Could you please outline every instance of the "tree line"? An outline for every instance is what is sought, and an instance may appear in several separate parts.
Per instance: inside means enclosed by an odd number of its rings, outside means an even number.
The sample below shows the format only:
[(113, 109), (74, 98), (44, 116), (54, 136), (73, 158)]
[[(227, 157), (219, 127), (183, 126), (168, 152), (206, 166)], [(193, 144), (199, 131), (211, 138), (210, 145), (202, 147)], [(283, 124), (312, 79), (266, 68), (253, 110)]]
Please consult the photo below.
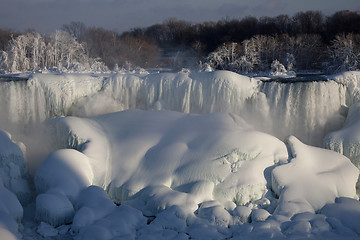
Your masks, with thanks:
[[(82, 22), (73, 22), (63, 25), (61, 30), (77, 41), (82, 46), (82, 52), (90, 59), (101, 60), (110, 69), (116, 69), (120, 67), (129, 68), (133, 66), (139, 66), (145, 68), (152, 68), (165, 67), (172, 68), (193, 67), (200, 62), (216, 69), (227, 69), (238, 72), (247, 73), (251, 72), (268, 71), (276, 59), (289, 70), (319, 70), (332, 72), (337, 71), (359, 69), (360, 55), (360, 13), (352, 11), (342, 11), (326, 16), (318, 11), (297, 12), (294, 16), (282, 15), (274, 17), (262, 17), (258, 18), (250, 16), (240, 19), (223, 19), (218, 21), (199, 23), (193, 23), (173, 18), (165, 20), (162, 24), (157, 24), (143, 28), (135, 28), (123, 33), (94, 27), (88, 27)], [(0, 30), (0, 50), (7, 53), (7, 60), (12, 55), (11, 50), (18, 38), (29, 33), (22, 34), (6, 30)], [(41, 36), (45, 44), (49, 44), (52, 35)], [(29, 49), (24, 55), (31, 58), (32, 54)], [(3, 62), (5, 54), (2, 55)]]

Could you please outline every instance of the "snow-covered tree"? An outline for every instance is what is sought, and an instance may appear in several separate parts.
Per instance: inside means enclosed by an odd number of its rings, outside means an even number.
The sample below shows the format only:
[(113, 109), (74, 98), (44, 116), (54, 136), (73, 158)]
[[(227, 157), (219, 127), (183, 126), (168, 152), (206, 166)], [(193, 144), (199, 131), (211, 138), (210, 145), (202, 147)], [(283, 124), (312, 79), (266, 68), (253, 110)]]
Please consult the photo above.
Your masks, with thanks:
[(0, 51), (0, 72), (5, 72), (8, 68), (8, 54), (4, 51)]
[(283, 73), (287, 72), (287, 71), (284, 65), (280, 63), (276, 58), (272, 63), (271, 66), (271, 71), (274, 73)]
[(12, 72), (17, 72), (36, 71), (46, 69), (53, 69), (55, 68), (61, 71), (89, 71), (93, 70), (100, 71), (106, 71), (107, 67), (97, 59), (89, 58), (87, 54), (84, 46), (68, 33), (63, 31), (56, 31), (55, 33), (44, 37), (35, 32), (29, 32), (19, 36), (11, 40), (6, 53), (2, 53), (2, 62), (6, 62), (0, 65), (7, 71)]
[(288, 71), (292, 71), (296, 62), (294, 55), (291, 53), (286, 53), (286, 67)]
[(227, 43), (229, 44), (224, 44), (209, 54), (207, 58), (207, 62), (212, 68), (217, 69), (228, 70), (237, 71), (239, 66), (239, 62), (236, 60), (238, 60), (240, 56), (239, 45), (238, 43)]
[(360, 35), (348, 34), (344, 34), (340, 35), (337, 35), (333, 41), (329, 49), (329, 53), (331, 61), (330, 70), (334, 72), (343, 71), (356, 70), (360, 68), (360, 46), (359, 42), (360, 38)]

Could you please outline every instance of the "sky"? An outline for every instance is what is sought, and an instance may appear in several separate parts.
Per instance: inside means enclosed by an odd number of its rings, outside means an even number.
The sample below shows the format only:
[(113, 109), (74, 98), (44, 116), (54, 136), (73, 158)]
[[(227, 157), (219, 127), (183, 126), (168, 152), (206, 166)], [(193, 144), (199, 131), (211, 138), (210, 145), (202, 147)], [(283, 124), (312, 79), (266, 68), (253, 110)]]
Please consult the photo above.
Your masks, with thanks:
[(253, 16), (257, 17), (266, 16), (276, 16), (282, 14), (287, 14), (291, 16), (297, 12), (311, 10), (317, 10), (321, 11), (326, 15), (330, 15), (337, 11), (344, 10), (360, 11), (360, 0), (0, 0), (0, 28), (21, 31), (25, 31), (29, 29), (34, 29), (41, 33), (50, 33), (61, 28), (62, 24), (67, 24), (71, 22), (82, 22), (89, 27), (99, 27), (120, 32), (126, 31), (136, 27), (145, 27), (160, 23), (169, 18), (176, 18), (180, 20), (185, 20), (194, 23), (199, 23), (207, 21), (217, 21), (226, 18), (236, 18), (240, 19), (247, 16)]

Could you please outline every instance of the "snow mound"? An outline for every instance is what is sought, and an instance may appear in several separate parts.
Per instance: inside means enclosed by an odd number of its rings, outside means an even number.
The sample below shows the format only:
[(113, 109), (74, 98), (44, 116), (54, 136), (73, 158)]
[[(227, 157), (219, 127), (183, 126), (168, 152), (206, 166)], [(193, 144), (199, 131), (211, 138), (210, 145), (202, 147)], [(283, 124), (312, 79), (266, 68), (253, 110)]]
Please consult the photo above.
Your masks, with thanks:
[(333, 225), (337, 225), (338, 228), (342, 226), (344, 228), (348, 228), (355, 232), (358, 235), (360, 235), (360, 228), (359, 224), (360, 218), (360, 201), (349, 198), (342, 197), (336, 199), (335, 203), (328, 204), (321, 209), (321, 213), (330, 218)]
[(57, 117), (46, 120), (46, 125), (48, 126), (49, 134), (55, 138), (56, 140), (54, 144), (57, 149), (65, 148), (71, 148), (83, 153), (88, 158), (83, 160), (87, 165), (89, 164), (92, 171), (87, 174), (92, 174), (90, 182), (91, 183), (105, 188), (108, 185), (109, 181), (107, 174), (110, 156), (110, 145), (106, 136), (99, 124), (89, 119), (84, 119), (73, 117)]
[(360, 171), (351, 163), (349, 159), (337, 153), (331, 151), (310, 146), (304, 144), (291, 135), (287, 140), (287, 144), (289, 149), (289, 154), (291, 158), (288, 163), (277, 167), (272, 171), (272, 189), (279, 197), (279, 204), (274, 213), (290, 217), (297, 213), (306, 212), (315, 212), (322, 208), (326, 203), (334, 201), (335, 198), (340, 196), (357, 198), (355, 186)]
[(39, 221), (45, 222), (55, 227), (65, 224), (71, 223), (74, 215), (74, 209), (72, 204), (66, 196), (60, 191), (56, 189), (51, 189), (45, 193), (38, 195), (36, 199), (36, 212), (35, 219)]
[[(70, 151), (69, 159), (65, 161), (60, 158), (59, 163), (71, 162), (72, 172), (86, 177), (86, 173), (93, 173), (92, 179), (107, 179), (98, 186), (90, 186), (91, 180), (77, 188), (76, 195), (72, 200), (75, 212), (70, 231), (77, 239), (110, 239), (114, 238), (163, 239), (181, 239), (194, 238), (225, 239), (234, 236), (238, 233), (250, 238), (278, 238), (302, 236), (320, 236), (331, 231), (330, 238), (336, 238), (342, 234), (343, 230), (335, 229), (336, 221), (342, 220), (318, 213), (326, 204), (334, 202), (337, 197), (356, 197), (355, 186), (359, 171), (346, 157), (331, 151), (305, 145), (293, 136), (289, 137), (285, 143), (269, 135), (255, 131), (239, 116), (226, 113), (216, 113), (200, 115), (166, 111), (153, 111), (129, 110), (90, 118), (66, 117), (49, 119), (48, 126), (56, 132), (55, 137), (59, 146), (75, 148), (55, 151)], [(60, 184), (50, 183), (50, 187), (44, 189), (61, 189), (65, 194), (68, 178)], [(51, 170), (54, 166), (46, 162), (54, 158), (51, 154), (40, 168)], [(119, 213), (132, 215), (132, 220), (124, 222)], [(79, 169), (80, 164), (87, 166)], [(351, 234), (358, 234), (351, 229)], [(112, 201), (116, 202), (119, 206), (114, 205)]]
[(66, 197), (72, 201), (76, 200), (81, 190), (82, 190), (92, 184), (93, 176), (93, 172), (87, 156), (82, 153), (72, 149), (63, 149), (52, 152), (39, 167), (36, 172), (34, 180), (36, 189), (38, 193), (44, 193), (51, 189), (58, 189), (64, 193)]
[[(110, 183), (108, 187), (109, 194), (116, 202), (123, 202), (132, 199), (136, 194), (147, 199), (145, 208), (153, 211), (150, 198), (154, 200), (158, 208), (161, 201), (176, 203), (180, 199), (188, 199), (184, 202), (193, 202), (195, 206), (202, 201), (216, 199), (223, 203), (235, 201), (239, 205), (262, 198), (267, 189), (267, 181), (271, 179), (269, 173), (265, 169), (287, 158), (287, 153), (285, 145), (277, 139), (266, 134), (254, 131), (240, 118), (234, 115), (221, 113), (206, 115), (188, 115), (174, 112), (156, 111), (147, 112), (133, 110), (105, 115), (94, 118), (102, 127), (108, 136), (112, 152)], [(167, 199), (162, 199), (164, 194)]]

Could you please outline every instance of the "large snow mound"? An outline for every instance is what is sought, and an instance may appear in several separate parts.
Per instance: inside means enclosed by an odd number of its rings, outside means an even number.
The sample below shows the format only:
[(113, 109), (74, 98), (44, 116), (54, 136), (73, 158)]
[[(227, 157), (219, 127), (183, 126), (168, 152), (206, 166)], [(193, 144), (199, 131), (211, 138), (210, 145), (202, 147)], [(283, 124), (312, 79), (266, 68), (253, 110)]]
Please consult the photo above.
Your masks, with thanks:
[[(358, 235), (357, 229), (344, 220), (339, 212), (343, 205), (329, 205), (338, 197), (356, 198), (355, 187), (359, 171), (346, 157), (331, 151), (305, 145), (294, 137), (289, 137), (285, 143), (274, 137), (254, 130), (239, 116), (227, 113), (216, 113), (200, 115), (166, 111), (129, 110), (90, 118), (64, 117), (50, 119), (47, 123), (57, 141), (57, 145), (74, 149), (54, 151), (39, 167), (38, 173), (45, 176), (38, 186), (43, 189), (37, 200), (37, 213), (40, 220), (52, 224), (56, 233), (59, 225), (71, 222), (70, 233), (77, 239), (112, 239), (117, 237), (131, 239), (182, 239), (194, 238), (223, 239), (239, 236), (251, 238), (283, 238), (301, 236), (337, 238), (343, 234), (350, 239)], [(358, 211), (358, 205), (352, 204), (348, 207)], [(123, 215), (132, 216), (128, 221), (123, 221)], [(53, 199), (54, 205), (45, 204), (48, 199)], [(58, 179), (56, 171), (66, 177)], [(54, 178), (46, 177), (45, 173), (52, 173)], [(42, 222), (41, 232), (47, 233)], [(96, 184), (106, 190), (107, 194), (102, 189), (90, 184)], [(76, 183), (75, 175), (82, 180)], [(121, 206), (116, 206), (113, 201)]]
[[(102, 156), (103, 164), (96, 164), (96, 171), (100, 174), (104, 172), (110, 180), (106, 187), (114, 200), (121, 202), (132, 199), (136, 194), (144, 196), (150, 192), (167, 191), (174, 192), (174, 199), (175, 203), (179, 193), (195, 205), (205, 200), (234, 201), (238, 204), (242, 204), (262, 198), (267, 189), (266, 185), (270, 178), (267, 168), (287, 159), (287, 152), (285, 144), (270, 135), (254, 131), (238, 116), (223, 113), (200, 115), (189, 115), (175, 112), (134, 110), (105, 115), (93, 118), (94, 123), (89, 125), (89, 119), (83, 119), (72, 117), (67, 122), (62, 118), (57, 120), (67, 125), (74, 139), (84, 139), (85, 144), (80, 150), (86, 155), (91, 155), (92, 148), (96, 148), (97, 155)], [(107, 136), (110, 145), (112, 160), (106, 165), (107, 148), (99, 148), (95, 144), (91, 145), (90, 131), (82, 131), (89, 126), (96, 126), (96, 123), (101, 126)], [(43, 164), (38, 171), (48, 172)], [(91, 166), (95, 166), (92, 162), (94, 158), (88, 158)], [(152, 206), (143, 206), (153, 210)], [(71, 143), (68, 147), (75, 147)], [(69, 143), (76, 142), (70, 139)]]
[(303, 144), (299, 140), (291, 135), (287, 140), (291, 159), (289, 163), (275, 168), (272, 172), (272, 188), (280, 197), (280, 202), (278, 207), (274, 212), (278, 214), (292, 216), (297, 213), (306, 212), (315, 212), (322, 208), (327, 202), (333, 202), (336, 197), (342, 196), (346, 197), (357, 198), (355, 186), (359, 174), (359, 170), (345, 157), (337, 153), (324, 149), (317, 148)]

